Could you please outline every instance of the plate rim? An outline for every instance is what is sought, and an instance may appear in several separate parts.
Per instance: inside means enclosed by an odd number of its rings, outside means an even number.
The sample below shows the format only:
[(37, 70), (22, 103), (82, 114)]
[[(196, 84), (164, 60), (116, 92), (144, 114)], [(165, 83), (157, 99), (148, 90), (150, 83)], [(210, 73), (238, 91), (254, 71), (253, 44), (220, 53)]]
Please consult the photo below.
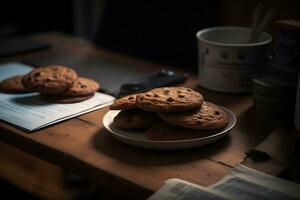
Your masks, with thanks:
[(105, 119), (109, 117), (110, 114), (116, 113), (116, 114), (120, 112), (122, 110), (110, 110), (103, 116), (102, 123), (104, 128), (109, 132), (111, 132), (109, 134), (113, 136), (117, 136), (124, 139), (129, 140), (133, 142), (137, 142), (151, 144), (152, 143), (160, 144), (169, 143), (167, 144), (174, 143), (183, 143), (198, 142), (204, 140), (220, 137), (219, 136), (227, 135), (225, 134), (229, 132), (229, 131), (233, 129), (236, 124), (237, 120), (236, 116), (235, 115), (232, 111), (227, 108), (217, 105), (221, 108), (228, 114), (232, 117), (232, 124), (228, 127), (220, 132), (215, 134), (203, 137), (191, 139), (181, 140), (167, 140), (163, 141), (147, 140), (129, 137), (121, 134), (116, 132), (110, 128), (111, 123), (107, 126), (106, 122), (105, 124)]

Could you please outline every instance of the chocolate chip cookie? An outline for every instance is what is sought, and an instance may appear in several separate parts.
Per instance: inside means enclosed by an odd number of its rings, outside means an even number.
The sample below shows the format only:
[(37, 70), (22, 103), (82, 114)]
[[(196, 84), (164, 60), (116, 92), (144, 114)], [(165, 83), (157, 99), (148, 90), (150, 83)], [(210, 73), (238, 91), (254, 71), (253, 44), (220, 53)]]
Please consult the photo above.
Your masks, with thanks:
[(114, 125), (119, 128), (130, 129), (141, 129), (150, 127), (159, 121), (160, 119), (157, 114), (153, 113), (151, 113), (138, 109), (131, 109), (129, 110), (123, 110), (119, 112), (117, 116), (114, 117), (113, 124)]
[(95, 81), (91, 79), (80, 77), (73, 83), (72, 87), (60, 94), (60, 95), (65, 96), (72, 96), (76, 97), (81, 96), (86, 96), (94, 94), (95, 92), (99, 90), (100, 87), (98, 83)]
[(196, 109), (202, 106), (203, 100), (203, 96), (199, 93), (191, 89), (183, 87), (163, 87), (161, 88), (157, 88), (147, 92), (137, 95), (136, 102), (137, 107), (144, 110), (152, 112), (174, 112), (190, 110)]
[(25, 88), (29, 89), (29, 90), (38, 92), (42, 94), (53, 94), (60, 93), (70, 88), (73, 84), (77, 78), (77, 75), (75, 71), (71, 69), (64, 66), (58, 65), (50, 65), (52, 66), (41, 67), (34, 69), (23, 77), (22, 81), (21, 81)]
[(115, 101), (109, 108), (112, 110), (125, 110), (132, 109), (136, 108), (136, 96), (138, 95), (134, 94), (132, 95), (126, 96), (118, 99), (116, 100)]
[(1, 92), (10, 93), (22, 93), (31, 92), (25, 88), (22, 84), (21, 81), (23, 77), (23, 75), (16, 75), (18, 76), (14, 76), (1, 81), (0, 84), (0, 90)]
[(215, 130), (201, 130), (189, 129), (176, 126), (166, 123), (162, 123), (157, 125), (156, 125), (146, 130), (146, 138), (150, 140), (157, 141), (165, 141), (182, 140), (186, 140), (200, 138), (208, 136), (217, 133)]
[(228, 117), (225, 111), (216, 105), (212, 103), (205, 101), (204, 101), (201, 107), (201, 108), (191, 111), (184, 112), (170, 113), (160, 113), (159, 115), (162, 119), (171, 124), (187, 128), (194, 129), (218, 129), (223, 128), (227, 125), (228, 121)]

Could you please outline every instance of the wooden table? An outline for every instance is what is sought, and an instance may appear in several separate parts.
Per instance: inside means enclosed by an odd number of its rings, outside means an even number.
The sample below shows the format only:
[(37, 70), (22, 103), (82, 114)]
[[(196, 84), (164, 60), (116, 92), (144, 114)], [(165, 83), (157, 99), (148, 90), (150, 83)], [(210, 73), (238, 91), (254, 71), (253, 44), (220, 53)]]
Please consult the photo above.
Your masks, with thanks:
[[(205, 99), (229, 108), (236, 114), (238, 121), (236, 127), (231, 131), (230, 135), (212, 144), (202, 147), (184, 150), (169, 151), (147, 150), (127, 145), (120, 142), (111, 137), (103, 127), (101, 122), (103, 115), (108, 111), (107, 107), (66, 121), (29, 134), (11, 126), (5, 122), (0, 122), (0, 140), (38, 157), (64, 168), (69, 169), (79, 174), (95, 180), (100, 184), (108, 188), (112, 188), (120, 193), (125, 193), (134, 197), (147, 197), (162, 186), (165, 180), (176, 177), (198, 184), (206, 186), (216, 182), (226, 175), (233, 166), (245, 160), (245, 151), (257, 145), (267, 137), (275, 128), (259, 120), (256, 115), (251, 95), (235, 95), (212, 92), (197, 87), (197, 74), (190, 74), (189, 80), (184, 85), (192, 88), (196, 88), (204, 95)], [(120, 63), (124, 63), (134, 66), (139, 66), (141, 70), (159, 69), (159, 66), (147, 63), (100, 49), (83, 40), (59, 33), (36, 34), (33, 38), (50, 43), (53, 47), (48, 50), (9, 57), (0, 60), (2, 63), (10, 61), (24, 61), (29, 62), (38, 58), (47, 58), (56, 55), (86, 59), (92, 58), (95, 66), (98, 58)], [(261, 170), (271, 174), (276, 174), (280, 171), (272, 164), (259, 166)]]

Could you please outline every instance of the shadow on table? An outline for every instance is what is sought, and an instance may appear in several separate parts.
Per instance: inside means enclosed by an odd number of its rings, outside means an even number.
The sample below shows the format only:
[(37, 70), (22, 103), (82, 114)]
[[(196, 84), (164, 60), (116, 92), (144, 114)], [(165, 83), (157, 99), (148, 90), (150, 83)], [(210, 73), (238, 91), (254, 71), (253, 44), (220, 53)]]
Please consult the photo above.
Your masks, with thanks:
[(135, 147), (121, 142), (115, 139), (107, 133), (106, 129), (102, 129), (97, 133), (95, 134), (91, 141), (96, 149), (109, 156), (122, 161), (136, 165), (149, 166), (168, 165), (184, 163), (191, 162), (195, 160), (199, 160), (207, 158), (212, 155), (218, 153), (231, 144), (231, 137), (227, 136), (211, 144), (200, 147), (187, 149), (175, 150), (161, 150), (147, 149)]
[(10, 101), (15, 104), (23, 106), (44, 106), (52, 104), (46, 101), (38, 94), (29, 94), (29, 95), (17, 97), (15, 98), (11, 98)]

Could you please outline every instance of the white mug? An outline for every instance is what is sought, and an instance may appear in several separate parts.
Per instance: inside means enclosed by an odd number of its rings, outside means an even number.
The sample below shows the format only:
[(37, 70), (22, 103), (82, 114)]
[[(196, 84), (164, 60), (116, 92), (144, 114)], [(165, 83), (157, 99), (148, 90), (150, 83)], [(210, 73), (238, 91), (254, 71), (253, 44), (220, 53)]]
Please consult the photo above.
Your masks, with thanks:
[(199, 62), (198, 60), (199, 72), (199, 84), (205, 88), (216, 91), (236, 93), (247, 92), (251, 91), (252, 79), (260, 73), (266, 59), (266, 52), (268, 44), (272, 41), (272, 36), (264, 31), (260, 36), (257, 43), (248, 43), (251, 31), (249, 28), (239, 27), (214, 27), (198, 31), (196, 35), (198, 42), (198, 54)]

